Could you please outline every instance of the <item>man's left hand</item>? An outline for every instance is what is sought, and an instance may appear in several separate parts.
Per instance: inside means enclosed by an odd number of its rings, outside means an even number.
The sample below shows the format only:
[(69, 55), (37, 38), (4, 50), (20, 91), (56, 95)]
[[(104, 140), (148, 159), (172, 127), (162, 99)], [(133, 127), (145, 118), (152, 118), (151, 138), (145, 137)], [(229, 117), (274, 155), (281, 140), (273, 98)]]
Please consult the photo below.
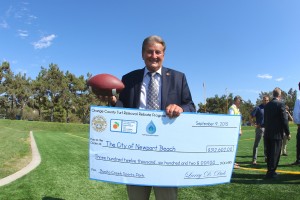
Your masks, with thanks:
[(166, 111), (166, 115), (171, 118), (174, 118), (179, 116), (181, 112), (182, 114), (183, 110), (180, 106), (179, 106), (175, 104), (169, 104), (171, 105), (167, 106)]

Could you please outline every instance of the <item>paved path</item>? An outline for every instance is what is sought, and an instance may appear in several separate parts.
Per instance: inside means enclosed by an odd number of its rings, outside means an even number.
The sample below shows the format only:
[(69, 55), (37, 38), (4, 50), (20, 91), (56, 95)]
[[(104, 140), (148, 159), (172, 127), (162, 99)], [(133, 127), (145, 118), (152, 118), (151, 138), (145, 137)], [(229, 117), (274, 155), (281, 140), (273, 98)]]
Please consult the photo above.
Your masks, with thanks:
[(41, 160), (41, 159), (36, 143), (34, 138), (33, 135), (32, 131), (30, 131), (31, 148), (32, 152), (32, 161), (25, 167), (19, 171), (2, 179), (0, 179), (0, 187), (10, 183), (22, 177), (34, 169), (40, 164)]

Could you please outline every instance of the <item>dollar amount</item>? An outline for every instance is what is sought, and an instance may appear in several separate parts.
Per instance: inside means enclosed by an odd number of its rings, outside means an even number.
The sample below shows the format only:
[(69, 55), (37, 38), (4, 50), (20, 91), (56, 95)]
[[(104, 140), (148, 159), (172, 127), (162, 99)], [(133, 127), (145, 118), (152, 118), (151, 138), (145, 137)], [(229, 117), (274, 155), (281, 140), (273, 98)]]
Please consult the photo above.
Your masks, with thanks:
[(207, 148), (207, 152), (209, 153), (213, 153), (228, 152), (233, 152), (234, 150), (234, 146), (208, 146)]

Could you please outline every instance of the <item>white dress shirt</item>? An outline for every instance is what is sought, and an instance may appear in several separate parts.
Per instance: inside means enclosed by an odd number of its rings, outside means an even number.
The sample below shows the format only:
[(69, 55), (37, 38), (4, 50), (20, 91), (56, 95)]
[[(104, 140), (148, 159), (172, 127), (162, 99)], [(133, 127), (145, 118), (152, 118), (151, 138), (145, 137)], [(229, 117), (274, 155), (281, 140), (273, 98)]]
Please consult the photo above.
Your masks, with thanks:
[[(147, 94), (149, 82), (150, 82), (150, 77), (146, 74), (150, 71), (145, 67), (144, 74), (143, 82), (141, 87), (140, 104), (139, 109), (146, 109)], [(156, 72), (158, 75), (155, 76), (155, 80), (157, 83), (159, 87), (159, 91), (158, 95), (159, 99), (159, 105), (161, 105), (161, 75), (162, 73), (161, 68), (157, 71)], [(160, 107), (159, 109), (161, 109)]]
[(300, 124), (300, 94), (299, 94), (295, 102), (293, 113), (293, 117), (295, 125), (296, 124)]

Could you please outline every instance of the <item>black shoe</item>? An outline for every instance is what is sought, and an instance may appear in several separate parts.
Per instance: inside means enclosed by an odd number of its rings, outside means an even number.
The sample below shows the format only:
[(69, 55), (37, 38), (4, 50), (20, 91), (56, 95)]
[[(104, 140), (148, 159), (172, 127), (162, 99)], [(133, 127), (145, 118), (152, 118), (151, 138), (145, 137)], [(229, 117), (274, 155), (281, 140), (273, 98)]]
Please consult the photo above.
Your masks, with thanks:
[(287, 156), (289, 155), (285, 153), (283, 154), (281, 155), (283, 156)]
[(278, 175), (275, 171), (274, 173), (268, 173), (266, 174), (264, 179), (274, 179), (278, 178)]

